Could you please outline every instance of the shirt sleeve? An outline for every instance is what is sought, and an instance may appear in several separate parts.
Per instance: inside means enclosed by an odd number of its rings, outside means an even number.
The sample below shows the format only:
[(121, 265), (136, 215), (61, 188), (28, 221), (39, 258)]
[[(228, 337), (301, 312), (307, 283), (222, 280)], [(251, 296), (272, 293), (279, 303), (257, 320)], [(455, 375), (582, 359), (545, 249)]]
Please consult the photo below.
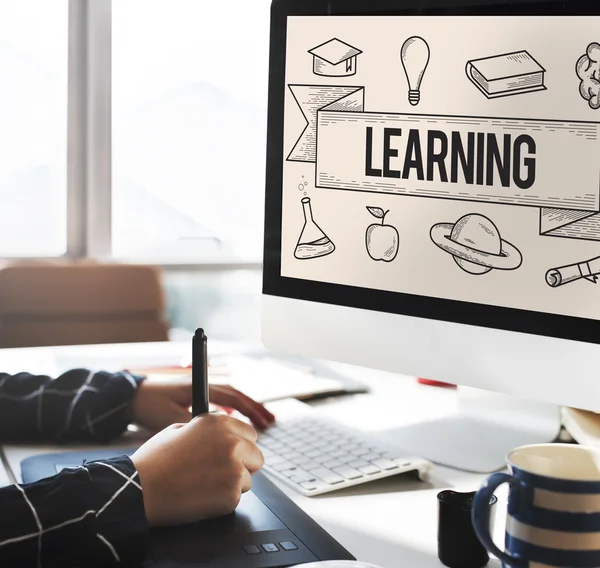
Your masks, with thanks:
[(60, 474), (29, 485), (17, 485), (0, 489), (0, 566), (29, 566), (38, 568), (116, 566), (138, 566), (144, 561), (148, 545), (148, 528), (144, 510), (142, 492), (139, 477), (134, 465), (127, 456), (85, 464), (77, 468), (63, 470)]
[(14, 375), (0, 373), (0, 441), (21, 442), (105, 442), (118, 437), (126, 430), (131, 418), (131, 402), (143, 377), (133, 375), (125, 371), (116, 373), (83, 369), (73, 369), (54, 379), (49, 377), (22, 373)]

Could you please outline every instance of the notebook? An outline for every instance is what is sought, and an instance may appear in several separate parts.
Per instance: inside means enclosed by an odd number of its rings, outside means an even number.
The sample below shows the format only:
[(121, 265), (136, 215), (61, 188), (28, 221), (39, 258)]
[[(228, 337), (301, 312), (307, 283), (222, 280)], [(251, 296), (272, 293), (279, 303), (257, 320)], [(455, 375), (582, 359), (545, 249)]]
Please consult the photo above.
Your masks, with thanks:
[[(273, 355), (249, 352), (237, 354), (209, 357), (209, 379), (212, 384), (227, 384), (239, 390), (256, 401), (264, 403), (291, 398), (302, 400), (309, 400), (345, 394), (365, 393), (369, 391), (365, 385), (337, 372), (324, 363), (307, 359), (287, 357), (283, 359)], [(182, 367), (177, 371), (167, 368), (134, 368), (129, 370), (136, 373), (146, 375), (149, 379), (173, 376), (190, 375), (190, 370)]]
[(467, 77), (488, 99), (538, 91), (547, 89), (544, 84), (545, 76), (545, 69), (526, 51), (519, 51), (468, 61), (466, 68)]

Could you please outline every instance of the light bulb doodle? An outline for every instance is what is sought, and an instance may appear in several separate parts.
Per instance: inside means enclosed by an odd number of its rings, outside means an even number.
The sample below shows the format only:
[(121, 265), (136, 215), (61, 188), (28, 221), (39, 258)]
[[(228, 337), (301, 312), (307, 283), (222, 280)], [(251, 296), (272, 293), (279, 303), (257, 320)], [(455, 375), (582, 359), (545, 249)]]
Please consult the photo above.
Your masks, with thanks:
[(401, 60), (407, 79), (409, 87), (408, 98), (411, 105), (415, 106), (419, 104), (420, 100), (420, 92), (422, 80), (429, 63), (430, 57), (430, 50), (426, 41), (422, 38), (418, 36), (414, 36), (407, 39), (404, 43), (401, 49)]

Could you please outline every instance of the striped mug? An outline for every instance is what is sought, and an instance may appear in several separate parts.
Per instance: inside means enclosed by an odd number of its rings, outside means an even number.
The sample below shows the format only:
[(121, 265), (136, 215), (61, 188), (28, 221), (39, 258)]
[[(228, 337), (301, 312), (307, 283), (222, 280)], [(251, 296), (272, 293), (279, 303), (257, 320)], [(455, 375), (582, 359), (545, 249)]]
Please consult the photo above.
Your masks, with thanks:
[[(477, 493), (473, 503), (472, 518), (476, 534), (485, 548), (501, 560), (505, 567), (524, 568), (540, 566), (563, 567), (600, 567), (600, 449), (568, 444), (543, 444), (520, 447), (510, 452), (507, 457), (510, 474), (496, 473), (489, 477)], [(509, 492), (505, 544), (505, 551), (501, 551), (494, 543), (490, 534), (489, 519), (490, 500), (494, 492), (503, 483), (509, 483)]]

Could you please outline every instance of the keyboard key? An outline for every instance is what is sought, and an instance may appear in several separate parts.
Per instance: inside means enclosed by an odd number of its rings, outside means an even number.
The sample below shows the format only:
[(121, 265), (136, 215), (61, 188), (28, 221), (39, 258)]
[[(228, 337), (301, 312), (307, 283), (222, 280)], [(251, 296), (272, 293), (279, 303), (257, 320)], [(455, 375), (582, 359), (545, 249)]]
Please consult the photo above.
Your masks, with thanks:
[(362, 460), (357, 460), (355, 461), (349, 462), (348, 466), (358, 469), (362, 467), (370, 466), (369, 462)]
[(281, 453), (281, 457), (285, 459), (293, 462), (297, 458), (301, 458), (303, 454), (301, 454), (295, 450), (291, 450)]
[(279, 543), (282, 549), (286, 551), (289, 551), (298, 550), (298, 548), (293, 542), (289, 541), (287, 542), (283, 542)]
[(382, 459), (377, 459), (372, 461), (372, 464), (377, 465), (375, 466), (379, 467), (384, 470), (390, 470), (398, 468), (398, 464), (388, 459), (380, 458)]
[[(343, 462), (345, 464), (350, 464), (357, 461), (356, 456), (349, 454), (351, 455), (347, 455), (339, 457), (339, 460)], [(363, 462), (366, 464), (369, 462)]]
[(319, 468), (320, 466), (321, 465), (316, 462), (313, 461), (306, 463), (303, 463), (301, 466), (303, 469), (308, 471)]
[(296, 475), (298, 471), (298, 469), (294, 467), (287, 470), (281, 471), (280, 473), (286, 477), (290, 478)]
[(336, 473), (324, 468), (318, 468), (309, 472), (323, 481), (331, 485), (341, 483), (345, 480)]
[(318, 487), (316, 483), (314, 482), (305, 482), (300, 484), (300, 486), (304, 489), (310, 491), (316, 490)]
[(280, 472), (285, 471), (291, 469), (295, 467), (294, 464), (288, 461), (284, 461), (274, 466), (273, 467), (274, 470)]
[(334, 471), (345, 478), (350, 480), (357, 479), (363, 477), (363, 474), (359, 471), (353, 468), (349, 467), (342, 467), (334, 469)]
[(275, 544), (269, 543), (267, 544), (265, 544), (261, 545), (264, 550), (269, 553), (277, 552), (280, 550), (279, 549)]
[(343, 462), (337, 459), (333, 459), (333, 460), (326, 461), (326, 462), (322, 464), (324, 468), (333, 469), (344, 465)]
[(314, 460), (306, 456), (301, 456), (301, 457), (294, 460), (294, 463), (299, 466), (301, 466)]
[(275, 466), (286, 461), (281, 457), (277, 455), (274, 455), (268, 459), (265, 459), (266, 463), (271, 466)]
[(259, 548), (255, 545), (248, 545), (244, 546), (244, 549), (247, 554), (260, 554), (261, 552)]
[(360, 467), (359, 470), (360, 471), (366, 475), (373, 475), (382, 471), (377, 467), (373, 465), (366, 465), (368, 466)]
[(358, 457), (361, 457), (370, 453), (369, 448), (359, 447), (349, 451), (349, 452)]
[(278, 440), (286, 435), (282, 429), (277, 428), (269, 431), (269, 436), (274, 440)]
[(315, 477), (308, 474), (302, 473), (295, 473), (297, 474), (292, 477), (290, 477), (290, 481), (300, 485), (301, 484), (305, 482), (314, 481), (315, 481)]
[(313, 460), (315, 462), (319, 464), (322, 464), (326, 462), (331, 460), (330, 456), (325, 454), (318, 454), (320, 455), (314, 457)]
[(330, 456), (333, 458), (342, 458), (347, 456), (347, 451), (344, 449), (339, 449), (332, 452), (331, 452)]
[(365, 455), (361, 456), (361, 457), (363, 460), (371, 462), (371, 461), (376, 460), (381, 458), (381, 454), (377, 453), (372, 452), (374, 453), (369, 453)]
[(306, 456), (312, 459), (316, 457), (321, 455), (321, 451), (317, 449), (313, 449), (305, 454)]
[(392, 457), (388, 457), (388, 459), (390, 459), (395, 462), (401, 467), (407, 467), (411, 466), (411, 462), (406, 459), (408, 458), (404, 457), (399, 457), (392, 454)]

